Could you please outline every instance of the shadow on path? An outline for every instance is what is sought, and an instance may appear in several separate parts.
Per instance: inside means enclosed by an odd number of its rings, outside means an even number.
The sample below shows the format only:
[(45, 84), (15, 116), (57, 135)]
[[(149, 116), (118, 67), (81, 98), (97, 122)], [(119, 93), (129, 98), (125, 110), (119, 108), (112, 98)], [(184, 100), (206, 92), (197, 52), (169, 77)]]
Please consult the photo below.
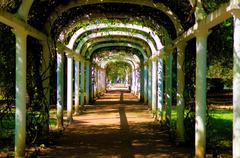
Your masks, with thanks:
[(127, 104), (113, 104), (115, 105), (88, 106), (86, 112), (79, 116), (74, 117), (74, 121), (73, 124), (68, 126), (60, 137), (60, 138), (56, 140), (55, 145), (44, 150), (39, 157), (46, 158), (60, 158), (58, 157), (67, 158), (193, 158), (193, 149), (176, 147), (171, 144), (168, 138), (168, 131), (160, 128), (158, 124), (154, 122), (151, 113), (149, 113), (147, 106), (139, 104), (125, 105)]

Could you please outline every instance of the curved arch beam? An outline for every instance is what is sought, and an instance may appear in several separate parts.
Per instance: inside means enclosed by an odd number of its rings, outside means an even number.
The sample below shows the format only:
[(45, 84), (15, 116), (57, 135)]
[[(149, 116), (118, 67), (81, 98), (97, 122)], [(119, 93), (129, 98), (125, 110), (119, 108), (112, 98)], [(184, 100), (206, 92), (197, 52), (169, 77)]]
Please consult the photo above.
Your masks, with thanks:
[[(85, 44), (86, 46), (82, 49), (84, 53), (85, 50), (85, 57), (88, 57), (88, 53), (87, 49), (91, 47), (93, 45), (95, 45), (102, 42), (107, 42), (124, 43), (128, 43), (130, 44), (142, 46), (142, 48), (146, 48), (145, 49), (143, 56), (144, 58), (145, 56), (147, 60), (151, 55), (151, 50), (148, 44), (143, 41), (138, 40), (134, 40), (133, 42), (133, 40), (128, 38), (129, 37), (120, 37), (122, 38), (116, 37), (107, 37), (102, 38), (94, 39), (94, 41), (88, 41), (93, 43), (89, 44)], [(87, 51), (87, 55), (86, 53)]]
[(26, 22), (27, 22), (28, 18), (28, 16), (29, 12), (34, 0), (23, 0), (17, 12), (17, 14), (20, 18)]
[[(70, 9), (75, 7), (79, 7), (85, 5), (95, 4), (112, 3), (123, 3), (123, 1), (121, 0), (92, 0), (84, 1), (84, 2), (81, 0), (74, 0), (76, 1), (72, 1), (67, 5), (59, 5), (51, 14), (48, 18), (46, 23), (45, 26), (46, 31), (49, 33), (51, 29), (51, 24), (53, 24), (55, 22), (59, 15), (60, 15), (64, 14), (62, 13)], [(149, 7), (157, 9), (160, 11), (161, 11), (167, 15), (170, 19), (174, 25), (175, 28), (178, 36), (179, 35), (185, 31), (181, 25), (180, 21), (176, 15), (172, 12), (170, 8), (161, 3), (153, 3), (152, 1), (146, 0), (127, 0), (129, 1), (124, 1), (124, 3), (139, 5), (143, 5)]]
[[(98, 38), (103, 37), (115, 36), (118, 37), (122, 37), (126, 36), (124, 37), (139, 39), (146, 42), (149, 46), (151, 50), (153, 56), (154, 55), (158, 53), (154, 46), (154, 45), (151, 41), (141, 34), (134, 34), (127, 32), (116, 31), (112, 31), (110, 32), (94, 33), (87, 36), (82, 39), (78, 45), (76, 51), (78, 53), (80, 52), (84, 44), (89, 41), (89, 40)], [(85, 56), (85, 54), (81, 54), (84, 56)]]
[[(133, 62), (133, 61), (130, 57), (130, 59), (125, 58), (127, 59), (122, 59), (116, 58), (118, 59), (113, 60), (115, 59), (111, 59), (111, 61), (120, 61), (125, 62), (131, 64), (132, 61), (134, 67), (132, 67), (132, 90), (134, 94), (137, 94), (138, 89), (137, 87), (138, 83), (138, 79), (139, 81), (141, 77), (140, 76), (138, 77), (136, 76), (137, 70), (137, 68), (139, 64)], [(110, 62), (108, 59), (107, 61), (103, 61), (101, 65), (101, 66), (105, 68), (105, 66), (106, 66), (108, 62)], [(143, 92), (142, 95), (144, 95)]]
[(85, 28), (81, 28), (77, 31), (74, 34), (71, 38), (68, 45), (69, 48), (72, 49), (77, 39), (80, 35), (92, 30), (98, 29), (112, 28), (116, 28), (131, 29), (144, 32), (144, 33), (149, 34), (155, 43), (157, 49), (160, 50), (162, 47), (161, 42), (156, 32), (151, 29), (150, 28), (139, 25), (133, 24), (127, 24), (117, 23), (113, 25), (110, 25), (102, 23), (103, 24), (95, 24), (89, 25)]
[(133, 71), (137, 66), (135, 65), (137, 64), (132, 61), (133, 60), (127, 59), (111, 59), (111, 61), (106, 59), (107, 60), (103, 60), (100, 62), (100, 66), (103, 68), (105, 68), (108, 63), (114, 61), (118, 61), (125, 62), (131, 65)]
[[(143, 54), (145, 54), (144, 50), (140, 46), (128, 43), (103, 43), (105, 44), (100, 44), (96, 45), (90, 49), (88, 55), (87, 54), (87, 59), (90, 59), (91, 55), (97, 50), (102, 48), (109, 47), (120, 46), (127, 47), (131, 48), (136, 49)], [(146, 57), (144, 57), (144, 60), (146, 60)]]

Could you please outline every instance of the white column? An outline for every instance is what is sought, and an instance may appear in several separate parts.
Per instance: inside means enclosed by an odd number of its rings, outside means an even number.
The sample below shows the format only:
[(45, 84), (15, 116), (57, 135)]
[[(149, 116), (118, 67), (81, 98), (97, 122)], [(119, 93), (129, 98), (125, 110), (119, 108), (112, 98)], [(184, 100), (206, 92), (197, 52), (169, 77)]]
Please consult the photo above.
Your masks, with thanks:
[(73, 108), (73, 93), (72, 95), (73, 89), (73, 80), (72, 82), (73, 74), (73, 59), (71, 57), (67, 57), (67, 120), (69, 124), (71, 124), (73, 120), (72, 116)]
[(26, 68), (27, 48), (27, 33), (22, 30), (14, 30), (13, 32), (15, 33), (16, 39), (16, 103), (15, 124), (15, 157), (18, 158), (23, 158), (25, 154), (25, 150), (26, 132), (26, 96), (27, 92), (26, 85)]
[(166, 109), (166, 122), (169, 123), (170, 123), (171, 119), (172, 105), (172, 69), (173, 55), (171, 51), (167, 59), (168, 61), (166, 63), (167, 72), (166, 75), (167, 73), (166, 80), (166, 98), (167, 96), (166, 100), (167, 104)]
[(100, 96), (102, 92), (102, 70), (103, 69), (99, 68), (98, 75), (98, 90), (99, 94), (98, 92), (99, 96)]
[(184, 72), (184, 68), (185, 50), (186, 45), (185, 43), (181, 45), (180, 45), (177, 50), (177, 121), (176, 125), (177, 124), (176, 128), (177, 140), (178, 143), (183, 143), (185, 140), (184, 133), (185, 135), (184, 126), (184, 106), (185, 108), (184, 93), (185, 81)]
[(233, 158), (240, 158), (240, 116), (240, 18), (236, 16), (234, 16), (234, 58), (233, 77)]
[(135, 93), (135, 83), (136, 77), (135, 72), (135, 68), (133, 68), (132, 73), (132, 83), (131, 88), (132, 86), (131, 91), (134, 95)]
[(96, 68), (96, 97), (98, 97), (99, 93), (99, 68)]
[(94, 93), (93, 95), (94, 90), (93, 79), (94, 76), (93, 71), (94, 70), (92, 65), (90, 65), (90, 73), (89, 71), (90, 75), (89, 73), (90, 81), (90, 87), (89, 98), (89, 102), (93, 102), (94, 98)]
[(105, 85), (106, 77), (106, 73), (105, 69), (102, 69), (102, 92), (104, 93), (106, 88)]
[(103, 84), (104, 92), (106, 92), (106, 69), (104, 69), (103, 72)]
[(97, 71), (98, 71), (96, 67), (94, 67), (94, 78), (93, 91), (93, 99), (96, 98), (97, 94)]
[(140, 69), (140, 101), (143, 102), (144, 100), (144, 67), (143, 62), (141, 62)]
[(75, 110), (74, 115), (79, 115), (79, 88), (80, 90), (79, 84), (80, 86), (79, 79), (79, 74), (80, 76), (79, 69), (79, 61), (76, 61), (75, 59), (75, 80), (74, 78), (75, 84), (75, 99), (74, 97), (75, 101), (74, 100), (75, 104)]
[(144, 104), (147, 104), (148, 100), (148, 66), (146, 65), (144, 65)]
[(57, 127), (58, 129), (62, 129), (63, 127), (63, 114), (64, 98), (64, 53), (60, 53), (62, 52), (58, 53), (57, 54)]
[(88, 105), (89, 104), (90, 92), (90, 85), (91, 81), (90, 74), (90, 64), (91, 63), (87, 62), (86, 67), (86, 104)]
[(157, 101), (158, 99), (157, 104), (157, 106), (160, 113), (159, 116), (160, 121), (162, 122), (163, 120), (163, 112), (164, 102), (163, 104), (164, 98), (164, 92), (163, 88), (164, 82), (164, 78), (163, 63), (164, 65), (163, 59), (159, 59), (158, 62), (158, 71), (157, 69), (158, 73), (158, 91), (157, 95), (158, 93)]
[(157, 104), (157, 100), (156, 96), (157, 92), (157, 63), (158, 62), (154, 61), (152, 63), (152, 86), (151, 84), (152, 88), (152, 110), (155, 111), (156, 111)]
[(148, 104), (149, 108), (153, 108), (151, 107), (152, 103), (152, 67), (151, 63), (149, 63), (148, 70)]
[(85, 85), (85, 63), (83, 60), (81, 63), (81, 82), (80, 80), (81, 84), (80, 91), (81, 92), (80, 97), (80, 105), (83, 106), (84, 106), (84, 99)]
[(203, 158), (205, 157), (206, 143), (206, 83), (207, 63), (207, 40), (208, 34), (207, 30), (203, 32), (199, 32), (196, 37), (196, 111), (195, 130), (195, 157), (198, 158)]

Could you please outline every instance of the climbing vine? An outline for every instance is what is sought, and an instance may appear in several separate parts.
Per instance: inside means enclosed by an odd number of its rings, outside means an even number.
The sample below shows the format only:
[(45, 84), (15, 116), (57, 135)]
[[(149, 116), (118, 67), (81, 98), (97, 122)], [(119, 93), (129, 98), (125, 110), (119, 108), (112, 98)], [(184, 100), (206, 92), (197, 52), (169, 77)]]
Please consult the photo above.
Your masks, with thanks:
[[(28, 43), (27, 48), (27, 98), (27, 118), (26, 123), (27, 141), (30, 145), (30, 143), (34, 143), (41, 140), (47, 139), (48, 135), (48, 128), (49, 116), (48, 107), (49, 103), (46, 97), (46, 92), (49, 87), (44, 87), (43, 83), (46, 79), (50, 79), (46, 71), (42, 71), (42, 66), (45, 61), (42, 57), (42, 46), (40, 45), (38, 40), (28, 37), (27, 39)], [(2, 43), (0, 46), (0, 67), (1, 71), (0, 80), (0, 137), (1, 141), (0, 146), (8, 144), (9, 145), (13, 144), (13, 140), (15, 125), (15, 55), (16, 51), (15, 42), (15, 35), (11, 32), (11, 28), (1, 24), (0, 27), (0, 42)]]

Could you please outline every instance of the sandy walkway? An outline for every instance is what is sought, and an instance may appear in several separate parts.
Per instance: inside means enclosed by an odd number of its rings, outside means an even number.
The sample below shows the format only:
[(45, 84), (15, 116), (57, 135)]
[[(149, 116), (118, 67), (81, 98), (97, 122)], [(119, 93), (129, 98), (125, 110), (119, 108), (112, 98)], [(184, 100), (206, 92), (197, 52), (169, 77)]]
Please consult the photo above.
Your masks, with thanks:
[(42, 152), (40, 157), (48, 157), (57, 158), (61, 157), (70, 158), (175, 158), (194, 157), (191, 155), (193, 151), (189, 149), (185, 148), (176, 147), (171, 144), (169, 140), (167, 131), (158, 127), (157, 122), (153, 122), (152, 116), (145, 105), (136, 104), (122, 104), (89, 106), (85, 113), (79, 116), (74, 117), (74, 121), (73, 124), (67, 127), (60, 139), (54, 145), (43, 153)]

